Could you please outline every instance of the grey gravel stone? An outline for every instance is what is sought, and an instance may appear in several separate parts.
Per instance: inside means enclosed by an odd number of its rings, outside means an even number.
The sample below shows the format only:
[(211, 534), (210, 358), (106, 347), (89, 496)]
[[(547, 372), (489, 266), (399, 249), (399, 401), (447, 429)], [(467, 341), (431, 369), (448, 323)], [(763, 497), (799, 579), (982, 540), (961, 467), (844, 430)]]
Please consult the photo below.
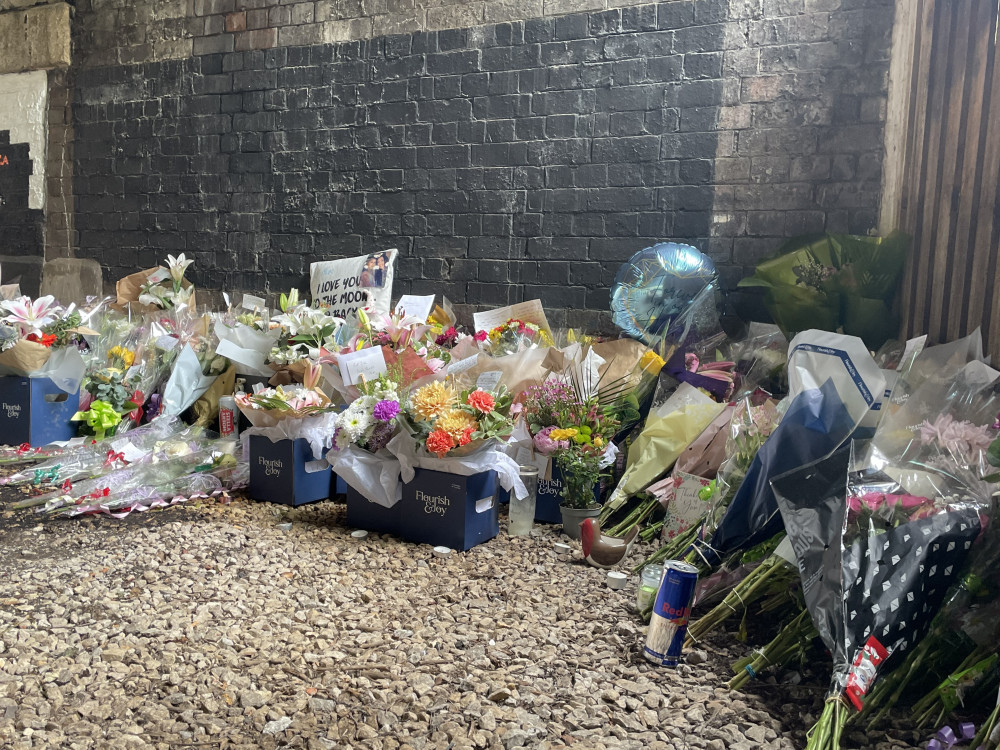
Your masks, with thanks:
[[(799, 704), (766, 706), (751, 694), (732, 694), (725, 688), (731, 662), (710, 648), (676, 669), (657, 668), (641, 657), (645, 629), (628, 609), (635, 590), (609, 591), (603, 573), (583, 563), (579, 550), (557, 558), (551, 547), (563, 538), (556, 527), (539, 526), (530, 537), (499, 538), (468, 551), (436, 559), (428, 548), (373, 534), (360, 542), (349, 537), (342, 505), (327, 503), (280, 511), (293, 530), (279, 531), (272, 506), (236, 498), (230, 506), (185, 507), (117, 520), (48, 521), (35, 533), (36, 519), (0, 509), (0, 749), (225, 747), (229, 750), (359, 748), (394, 750), (549, 748), (696, 750), (748, 747), (793, 750), (800, 738), (783, 727)], [(894, 749), (910, 747), (902, 736), (892, 736)]]

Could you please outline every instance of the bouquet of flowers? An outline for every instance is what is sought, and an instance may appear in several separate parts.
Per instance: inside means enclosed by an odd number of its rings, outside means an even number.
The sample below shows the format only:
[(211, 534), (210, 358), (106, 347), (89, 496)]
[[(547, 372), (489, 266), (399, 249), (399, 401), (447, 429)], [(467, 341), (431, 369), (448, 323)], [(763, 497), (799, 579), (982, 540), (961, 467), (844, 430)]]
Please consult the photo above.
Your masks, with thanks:
[(321, 371), (318, 365), (312, 364), (306, 367), (304, 383), (300, 385), (279, 386), (261, 389), (250, 394), (242, 393), (236, 395), (236, 404), (254, 427), (272, 426), (284, 420), (301, 419), (330, 413), (336, 409), (323, 391), (318, 388)]
[(137, 409), (141, 404), (133, 400), (137, 379), (130, 378), (129, 374), (134, 361), (134, 352), (123, 347), (117, 346), (109, 350), (107, 366), (89, 374), (84, 384), (84, 388), (91, 398), (87, 408), (76, 412), (70, 420), (81, 422), (80, 430), (81, 434), (94, 436), (98, 440), (103, 439), (107, 432), (114, 430), (121, 423), (124, 416)]
[(0, 484), (19, 485), (30, 484), (36, 488), (54, 484), (61, 484), (65, 487), (70, 483), (103, 475), (153, 451), (157, 445), (174, 438), (185, 430), (185, 424), (177, 418), (163, 417), (121, 435), (107, 437), (101, 440), (88, 440), (65, 449), (62, 453), (32, 467), (0, 479)]
[[(30, 375), (36, 374), (46, 368), (54, 352), (59, 351), (66, 353), (76, 349), (83, 340), (82, 333), (93, 333), (81, 327), (82, 319), (80, 311), (73, 304), (65, 308), (58, 304), (52, 296), (39, 297), (34, 300), (25, 296), (12, 300), (0, 300), (0, 309), (4, 314), (0, 321), (0, 374)], [(55, 362), (48, 369), (58, 366)], [(75, 353), (73, 358), (80, 359)]]
[(495, 357), (507, 355), (539, 347), (548, 347), (554, 345), (551, 336), (548, 331), (536, 324), (513, 318), (487, 331), (479, 331), (474, 335), (483, 351)]
[(786, 335), (816, 328), (859, 336), (870, 348), (877, 349), (898, 331), (898, 318), (893, 312), (893, 302), (898, 284), (903, 272), (909, 243), (909, 237), (896, 233), (884, 238), (843, 235), (800, 236), (785, 243), (774, 256), (760, 263), (754, 275), (741, 281), (739, 287), (759, 287), (765, 289), (764, 301), (770, 313)]
[(503, 385), (492, 391), (475, 388), (459, 391), (453, 383), (445, 381), (434, 381), (414, 390), (405, 401), (405, 414), (412, 433), (420, 446), (439, 458), (468, 455), (489, 439), (506, 439), (514, 429), (510, 414), (512, 398)]
[(268, 360), (274, 370), (296, 364), (307, 357), (314, 360), (331, 351), (340, 351), (335, 339), (345, 320), (341, 318), (333, 316), (329, 308), (311, 306), (299, 301), (298, 289), (292, 289), (288, 295), (282, 294), (280, 298), (280, 306), (281, 314), (274, 316), (271, 321), (281, 326), (281, 335), (274, 344), (268, 356)]
[(828, 458), (774, 479), (774, 488), (795, 553), (806, 604), (817, 632), (835, 658), (830, 698), (809, 737), (809, 750), (839, 749), (842, 730), (851, 716), (849, 705), (860, 711), (867, 695), (883, 673), (925, 635), (950, 586), (958, 581), (968, 554), (983, 527), (991, 489), (958, 465), (943, 466), (949, 460), (929, 444), (919, 462), (899, 462), (894, 473), (914, 480), (912, 484), (900, 484), (887, 472), (868, 468), (850, 473), (851, 451), (844, 449)]
[(371, 453), (382, 451), (397, 431), (401, 414), (400, 398), (397, 384), (384, 375), (374, 380), (362, 382), (359, 387), (362, 395), (351, 403), (347, 408), (337, 416), (334, 449), (339, 451), (349, 445), (356, 445)]
[(187, 259), (182, 252), (177, 258), (168, 254), (168, 266), (166, 270), (161, 267), (152, 270), (146, 277), (137, 300), (141, 304), (154, 308), (165, 309), (193, 306), (194, 288), (185, 278), (185, 271), (195, 261)]

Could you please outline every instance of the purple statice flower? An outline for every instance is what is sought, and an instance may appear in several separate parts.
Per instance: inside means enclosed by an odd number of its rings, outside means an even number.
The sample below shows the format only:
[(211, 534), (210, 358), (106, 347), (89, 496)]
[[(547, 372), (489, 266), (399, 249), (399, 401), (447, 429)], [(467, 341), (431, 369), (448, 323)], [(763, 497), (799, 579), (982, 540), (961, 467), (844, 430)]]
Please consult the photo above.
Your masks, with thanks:
[(398, 401), (392, 400), (381, 400), (374, 406), (373, 413), (373, 417), (380, 422), (390, 422), (398, 415), (400, 408)]
[[(368, 440), (365, 447), (372, 452), (377, 452), (385, 447), (393, 436), (394, 426), (389, 422), (376, 422), (376, 423)], [(380, 402), (383, 403), (395, 403), (393, 402)]]

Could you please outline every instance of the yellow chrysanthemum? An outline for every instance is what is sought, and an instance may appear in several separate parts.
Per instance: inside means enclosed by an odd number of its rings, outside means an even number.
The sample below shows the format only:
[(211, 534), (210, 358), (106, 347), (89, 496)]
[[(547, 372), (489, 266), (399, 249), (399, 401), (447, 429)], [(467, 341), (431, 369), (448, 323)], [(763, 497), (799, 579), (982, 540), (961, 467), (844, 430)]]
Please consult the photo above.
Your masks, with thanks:
[(440, 381), (435, 381), (416, 390), (410, 397), (410, 405), (413, 412), (423, 420), (432, 420), (451, 410), (458, 404), (458, 394), (453, 387)]
[(474, 430), (478, 429), (478, 424), (475, 418), (467, 412), (459, 410), (452, 410), (440, 415), (435, 423), (435, 429), (444, 431), (457, 443), (470, 427)]

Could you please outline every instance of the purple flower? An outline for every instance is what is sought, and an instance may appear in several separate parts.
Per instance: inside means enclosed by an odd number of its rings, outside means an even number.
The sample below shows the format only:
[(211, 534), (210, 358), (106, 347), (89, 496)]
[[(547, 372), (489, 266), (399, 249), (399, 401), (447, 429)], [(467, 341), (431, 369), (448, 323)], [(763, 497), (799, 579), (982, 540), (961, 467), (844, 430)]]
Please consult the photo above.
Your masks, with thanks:
[(384, 422), (390, 422), (396, 417), (400, 410), (399, 402), (392, 400), (381, 400), (375, 406), (373, 410), (373, 415), (375, 419)]
[[(370, 452), (377, 452), (386, 446), (392, 437), (395, 427), (387, 422), (377, 422), (365, 446)], [(382, 401), (381, 403), (396, 403)]]

